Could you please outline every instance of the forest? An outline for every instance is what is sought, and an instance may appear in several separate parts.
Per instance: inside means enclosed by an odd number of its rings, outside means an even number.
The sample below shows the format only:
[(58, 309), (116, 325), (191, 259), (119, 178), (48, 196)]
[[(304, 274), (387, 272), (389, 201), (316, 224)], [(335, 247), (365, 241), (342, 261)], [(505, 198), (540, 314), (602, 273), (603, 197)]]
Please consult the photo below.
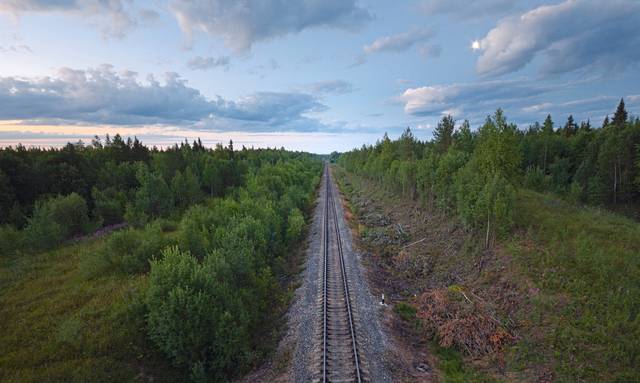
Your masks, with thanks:
[(451, 116), (444, 116), (435, 129), (433, 140), (423, 142), (415, 139), (409, 127), (396, 142), (386, 137), (372, 146), (364, 146), (340, 156), (338, 162), (348, 170), (374, 179), (404, 195), (423, 200), (426, 204), (457, 215), (470, 227), (485, 232), (487, 247), (496, 236), (508, 233), (513, 222), (515, 191), (517, 187), (554, 193), (574, 203), (602, 206), (637, 216), (640, 202), (640, 119), (629, 117), (622, 99), (611, 120), (607, 117), (600, 127), (593, 127), (590, 121), (576, 122), (570, 114), (564, 125), (557, 126), (549, 114), (542, 124), (536, 123), (523, 130), (508, 121), (502, 110), (497, 110), (493, 116), (487, 116), (485, 123), (473, 132), (467, 119), (457, 127)]
[(148, 340), (177, 368), (195, 381), (228, 379), (246, 370), (262, 356), (279, 311), (275, 309), (286, 298), (282, 283), (289, 262), (305, 232), (306, 222), (320, 177), (322, 164), (319, 157), (310, 154), (272, 149), (234, 149), (233, 144), (206, 149), (199, 140), (191, 144), (187, 142), (163, 150), (145, 147), (141, 142), (116, 136), (103, 139), (97, 137), (89, 144), (69, 144), (60, 149), (10, 147), (0, 150), (0, 261), (10, 266), (86, 237), (119, 228), (104, 239), (95, 251), (83, 251), (78, 267), (83, 278), (70, 282), (92, 285), (112, 276), (125, 285), (133, 278), (143, 277), (144, 285), (138, 289), (127, 311), (132, 324), (140, 322)]
[[(414, 335), (436, 343), (435, 353), (464, 356), (465, 366), (449, 370), (451, 381), (499, 381), (506, 376), (525, 381), (591, 381), (626, 382), (638, 380), (637, 357), (640, 353), (637, 337), (640, 332), (639, 300), (640, 254), (638, 210), (640, 203), (640, 120), (629, 116), (622, 99), (611, 119), (607, 117), (599, 128), (586, 121), (578, 123), (570, 116), (564, 124), (555, 125), (551, 116), (525, 129), (509, 122), (501, 109), (496, 111), (475, 131), (466, 120), (458, 126), (450, 116), (443, 117), (429, 142), (417, 140), (408, 128), (397, 141), (386, 136), (379, 142), (337, 156), (338, 167), (344, 169), (341, 182), (355, 214), (359, 215), (358, 230), (382, 270), (402, 284), (410, 284), (406, 299), (396, 306), (410, 328), (418, 329)], [(417, 230), (416, 237), (395, 243), (398, 224), (392, 224), (388, 242), (378, 240), (386, 231), (372, 217), (382, 213), (371, 206), (380, 206), (405, 220), (405, 230)], [(487, 342), (494, 351), (473, 349), (478, 339)], [(492, 376), (479, 380), (473, 366)], [(487, 317), (492, 326), (482, 327)]]

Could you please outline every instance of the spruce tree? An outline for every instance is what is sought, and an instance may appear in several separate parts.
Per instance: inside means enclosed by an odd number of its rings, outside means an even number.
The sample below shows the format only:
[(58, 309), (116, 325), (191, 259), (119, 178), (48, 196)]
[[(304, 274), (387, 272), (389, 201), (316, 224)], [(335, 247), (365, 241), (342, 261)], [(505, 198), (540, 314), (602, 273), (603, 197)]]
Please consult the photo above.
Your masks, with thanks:
[(627, 122), (628, 114), (625, 108), (625, 104), (623, 99), (621, 99), (613, 118), (613, 124), (617, 127), (623, 127), (623, 125)]
[(441, 121), (438, 124), (434, 132), (434, 140), (437, 146), (441, 152), (446, 152), (452, 142), (453, 134), (455, 127), (455, 123), (451, 115), (448, 115), (443, 117)]
[(574, 135), (577, 130), (577, 124), (575, 123), (572, 115), (569, 115), (566, 123), (563, 130), (565, 136), (568, 137)]

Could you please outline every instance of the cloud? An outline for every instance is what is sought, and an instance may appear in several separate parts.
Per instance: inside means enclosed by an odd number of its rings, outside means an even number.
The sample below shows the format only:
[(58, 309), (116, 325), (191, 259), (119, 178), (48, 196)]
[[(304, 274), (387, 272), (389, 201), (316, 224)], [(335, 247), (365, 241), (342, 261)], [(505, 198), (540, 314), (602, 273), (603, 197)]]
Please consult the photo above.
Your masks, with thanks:
[(640, 35), (636, 27), (640, 24), (640, 3), (635, 0), (614, 0), (605, 2), (585, 0), (567, 0), (559, 4), (541, 6), (520, 15), (503, 19), (483, 38), (479, 42), (479, 49), (482, 53), (477, 62), (476, 69), (480, 75), (500, 75), (516, 71), (524, 67), (536, 58), (541, 56), (542, 63), (541, 72), (546, 75), (570, 72), (575, 70), (596, 68), (608, 71), (621, 70), (637, 66), (640, 59)]
[(415, 45), (426, 41), (430, 39), (434, 36), (434, 32), (430, 29), (414, 29), (412, 30), (394, 35), (380, 37), (370, 44), (365, 46), (363, 49), (366, 54), (369, 54), (381, 52), (400, 52), (408, 50)]
[[(544, 102), (522, 107), (523, 112), (534, 115), (553, 114), (590, 114), (593, 116), (595, 112), (598, 116), (606, 114), (613, 114), (620, 99), (620, 96), (613, 96), (602, 95), (583, 99), (572, 100), (564, 102)], [(640, 106), (640, 95), (628, 95), (623, 97), (627, 108)]]
[(337, 95), (341, 95), (351, 93), (356, 90), (354, 86), (349, 82), (342, 80), (330, 80), (326, 81), (322, 81), (313, 83), (308, 86), (309, 91), (313, 94), (320, 95), (326, 95), (330, 94)]
[(29, 46), (22, 44), (18, 44), (16, 45), (11, 45), (6, 47), (0, 46), (0, 53), (33, 53), (33, 51)]
[[(471, 83), (456, 83), (444, 85), (427, 86), (408, 89), (396, 99), (403, 103), (405, 114), (417, 118), (436, 118), (449, 114), (456, 118), (466, 118), (475, 124), (481, 124), (485, 117), (499, 108), (505, 110), (511, 121), (521, 124), (527, 124), (537, 120), (541, 121), (549, 113), (556, 119), (561, 119), (572, 113), (576, 120), (599, 119), (614, 112), (621, 95), (602, 94), (582, 99), (567, 99), (567, 94), (583, 94), (582, 86), (591, 87), (592, 83), (588, 81), (556, 82), (550, 83), (527, 79), (516, 79), (514, 80), (490, 80)], [(624, 96), (628, 111), (632, 111), (640, 107), (640, 95), (629, 94)]]
[(490, 113), (489, 106), (503, 107), (517, 100), (526, 99), (553, 91), (563, 86), (562, 84), (552, 85), (537, 85), (533, 82), (526, 80), (494, 80), (471, 83), (457, 83), (445, 85), (427, 86), (407, 89), (398, 99), (404, 103), (404, 112), (413, 116), (438, 116), (452, 110), (468, 110), (477, 108)]
[(358, 5), (355, 0), (265, 0), (258, 2), (231, 0), (171, 0), (170, 7), (184, 32), (190, 38), (194, 31), (200, 31), (221, 39), (236, 52), (249, 51), (254, 43), (300, 32), (306, 29), (317, 27), (328, 27), (349, 30), (355, 30), (372, 17), (368, 11)]
[(208, 99), (197, 90), (188, 86), (186, 82), (175, 73), (167, 73), (162, 83), (150, 75), (145, 82), (139, 81), (136, 72), (115, 72), (112, 66), (104, 65), (96, 69), (78, 70), (63, 68), (53, 77), (30, 78), (0, 77), (0, 120), (21, 120), (29, 124), (69, 124), (73, 123), (123, 125), (170, 125), (201, 129), (215, 129), (261, 131), (320, 130), (324, 126), (308, 116), (323, 111), (327, 108), (313, 95), (295, 92), (259, 92), (234, 100), (226, 100), (219, 96)]
[(194, 70), (207, 70), (212, 69), (218, 67), (223, 67), (228, 70), (230, 59), (228, 56), (212, 57), (207, 57), (197, 56), (190, 60), (187, 64), (187, 68)]
[(419, 51), (423, 56), (436, 57), (440, 55), (442, 48), (438, 45), (430, 44), (427, 42), (434, 37), (435, 33), (432, 29), (426, 28), (415, 28), (408, 31), (392, 35), (379, 37), (371, 43), (363, 47), (363, 52), (357, 56), (351, 67), (365, 64), (369, 55), (385, 52), (397, 53), (409, 50), (415, 46), (419, 47)]
[[(13, 0), (0, 1), (0, 13), (4, 13), (9, 14), (15, 17), (30, 13), (47, 13), (54, 12), (84, 17), (94, 18), (100, 20), (101, 28), (104, 36), (109, 37), (121, 38), (128, 32), (136, 26), (138, 22), (135, 16), (134, 2), (125, 0)], [(140, 17), (144, 18), (150, 14), (144, 10)]]

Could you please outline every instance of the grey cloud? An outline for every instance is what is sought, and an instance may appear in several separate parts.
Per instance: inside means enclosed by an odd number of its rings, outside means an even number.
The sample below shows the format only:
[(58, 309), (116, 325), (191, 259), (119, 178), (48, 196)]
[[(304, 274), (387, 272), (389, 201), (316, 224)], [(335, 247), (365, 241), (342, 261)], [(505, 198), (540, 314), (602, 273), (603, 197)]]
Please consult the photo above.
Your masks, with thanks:
[(406, 51), (416, 46), (418, 47), (420, 54), (426, 57), (435, 57), (439, 56), (442, 50), (441, 46), (434, 44), (428, 42), (435, 36), (435, 32), (431, 29), (427, 28), (415, 28), (408, 31), (392, 35), (379, 37), (371, 43), (363, 47), (363, 52), (356, 56), (355, 60), (351, 67), (359, 66), (367, 62), (368, 56), (379, 53), (386, 52), (396, 53)]
[(0, 120), (25, 120), (29, 123), (79, 123), (125, 125), (161, 124), (187, 127), (198, 126), (211, 121), (217, 121), (218, 125), (233, 129), (241, 128), (251, 130), (253, 125), (259, 130), (282, 130), (302, 128), (306, 124), (320, 128), (321, 124), (306, 115), (327, 110), (313, 95), (303, 93), (261, 92), (234, 100), (226, 100), (219, 96), (208, 100), (197, 90), (190, 87), (176, 73), (167, 73), (162, 83), (150, 75), (145, 82), (139, 82), (136, 72), (117, 72), (108, 64), (96, 69), (78, 70), (66, 68), (60, 69), (55, 77), (30, 78), (0, 77)]
[(238, 52), (249, 50), (254, 43), (300, 32), (306, 29), (316, 27), (330, 27), (348, 30), (357, 29), (365, 22), (371, 19), (369, 12), (357, 4), (355, 0), (267, 0), (258, 2), (231, 0), (171, 0), (170, 7), (184, 32), (190, 37), (197, 30), (222, 39), (226, 44)]
[(197, 56), (190, 60), (187, 64), (187, 68), (194, 70), (207, 70), (212, 69), (218, 67), (223, 67), (228, 70), (230, 59), (228, 56), (212, 57), (207, 57)]
[[(620, 99), (619, 96), (602, 95), (594, 97), (563, 102), (545, 102), (529, 105), (522, 107), (523, 114), (529, 116), (540, 116), (548, 114), (557, 115), (566, 115), (571, 114), (581, 116), (581, 119), (590, 118), (598, 118), (608, 114), (612, 115)], [(624, 98), (627, 109), (640, 107), (640, 95), (626, 95)]]
[(556, 90), (564, 85), (541, 85), (525, 80), (495, 80), (472, 83), (459, 83), (444, 85), (428, 86), (407, 89), (398, 99), (404, 103), (404, 111), (408, 114), (414, 116), (420, 116), (439, 115), (452, 110), (465, 110), (478, 107), (482, 108), (486, 105), (504, 106), (511, 103), (515, 100), (523, 100)]
[(363, 49), (366, 54), (370, 54), (387, 51), (388, 52), (400, 52), (408, 50), (418, 43), (423, 43), (431, 39), (435, 33), (430, 29), (426, 29), (415, 29), (405, 32), (393, 35), (380, 37), (370, 44), (365, 46)]
[(354, 86), (350, 82), (342, 80), (330, 80), (326, 81), (321, 81), (310, 84), (308, 88), (312, 94), (323, 95), (331, 94), (338, 95), (350, 93), (354, 92), (356, 90)]
[(631, 67), (637, 67), (640, 60), (640, 35), (637, 31), (637, 27), (640, 23), (640, 2), (633, 0), (614, 0), (605, 2), (585, 0), (568, 0), (558, 4), (541, 6), (523, 14), (502, 19), (479, 43), (482, 53), (477, 62), (476, 69), (480, 75), (499, 75), (512, 72), (522, 68), (541, 55), (542, 62), (541, 73), (546, 74), (564, 73), (582, 69), (602, 69), (606, 71), (621, 70)]
[(6, 47), (0, 46), (0, 53), (33, 53), (33, 51), (29, 46), (22, 44), (18, 44), (16, 45), (11, 45)]
[[(619, 95), (601, 95), (584, 99), (563, 101), (562, 92), (572, 89), (579, 93), (579, 87), (586, 84), (582, 82), (570, 82), (549, 84), (527, 79), (517, 80), (497, 80), (421, 87), (408, 89), (397, 99), (404, 104), (405, 113), (413, 117), (438, 117), (445, 114), (450, 114), (456, 118), (467, 118), (477, 124), (482, 122), (485, 116), (491, 114), (498, 108), (504, 108), (511, 120), (521, 124), (541, 120), (549, 113), (558, 118), (572, 113), (577, 120), (584, 120), (588, 118), (600, 118), (613, 112), (620, 98)], [(640, 95), (625, 95), (628, 108), (640, 108)]]

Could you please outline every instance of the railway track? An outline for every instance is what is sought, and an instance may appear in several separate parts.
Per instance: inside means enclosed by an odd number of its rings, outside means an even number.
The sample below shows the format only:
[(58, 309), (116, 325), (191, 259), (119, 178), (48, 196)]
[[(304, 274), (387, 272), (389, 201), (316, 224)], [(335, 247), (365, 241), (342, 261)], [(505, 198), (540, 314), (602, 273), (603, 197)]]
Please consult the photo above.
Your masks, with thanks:
[(318, 378), (314, 380), (321, 382), (364, 382), (369, 380), (365, 378), (359, 351), (354, 315), (349, 289), (349, 282), (344, 260), (344, 256), (340, 231), (338, 224), (338, 212), (333, 194), (333, 188), (329, 168), (325, 165), (325, 196), (323, 214), (322, 252), (323, 261), (322, 266), (322, 295), (321, 299), (322, 311), (322, 360)]

